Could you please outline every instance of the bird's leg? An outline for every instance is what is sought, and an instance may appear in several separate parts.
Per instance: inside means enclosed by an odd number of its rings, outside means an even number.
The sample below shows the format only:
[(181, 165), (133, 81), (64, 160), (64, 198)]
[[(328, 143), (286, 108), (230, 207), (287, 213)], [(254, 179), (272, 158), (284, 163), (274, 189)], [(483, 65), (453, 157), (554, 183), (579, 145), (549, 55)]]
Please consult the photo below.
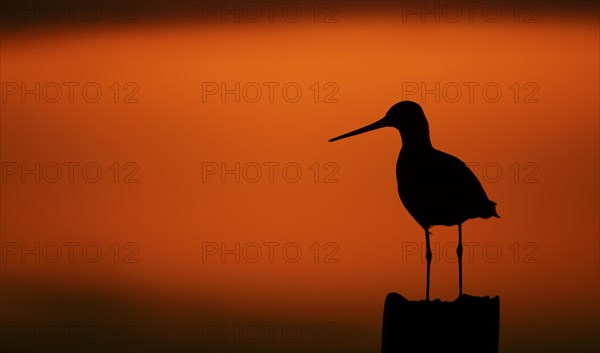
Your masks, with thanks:
[(427, 264), (426, 285), (426, 301), (429, 301), (430, 278), (430, 267), (432, 256), (430, 245), (429, 233), (428, 229), (425, 229), (426, 243), (426, 254)]
[(458, 260), (459, 282), (459, 297), (463, 296), (462, 295), (462, 256), (463, 252), (462, 239), (462, 224), (458, 224), (458, 235), (457, 256)]

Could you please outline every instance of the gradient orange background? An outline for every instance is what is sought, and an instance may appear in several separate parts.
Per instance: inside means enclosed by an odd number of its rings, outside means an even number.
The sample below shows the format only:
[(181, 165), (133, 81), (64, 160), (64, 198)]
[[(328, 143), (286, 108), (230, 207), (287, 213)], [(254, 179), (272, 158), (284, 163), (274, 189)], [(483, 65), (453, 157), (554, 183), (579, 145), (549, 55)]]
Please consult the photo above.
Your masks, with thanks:
[[(477, 242), (464, 266), (464, 290), (471, 295), (501, 296), (501, 352), (590, 352), (599, 349), (599, 36), (598, 7), (584, 3), (540, 3), (533, 22), (515, 21), (507, 3), (501, 20), (491, 24), (476, 11), (473, 21), (421, 21), (418, 14), (404, 20), (400, 3), (317, 3), (321, 10), (337, 9), (332, 24), (314, 20), (313, 3), (303, 3), (303, 17), (293, 24), (276, 14), (273, 21), (221, 21), (217, 15), (204, 22), (199, 8), (159, 10), (138, 2), (133, 23), (30, 23), (9, 17), (0, 38), (3, 97), (1, 112), (1, 160), (5, 169), (11, 163), (99, 163), (103, 173), (98, 183), (85, 182), (76, 171), (74, 183), (68, 183), (65, 167), (59, 183), (34, 182), (32, 176), (6, 175), (1, 185), (1, 351), (286, 351), (379, 352), (384, 295), (395, 291), (414, 301), (425, 297), (425, 265), (422, 256), (411, 252), (423, 242), (422, 231), (403, 208), (396, 192), (395, 163), (401, 142), (397, 131), (382, 130), (330, 144), (328, 139), (381, 118), (390, 106), (404, 98), (420, 102), (428, 118), (434, 147), (480, 166), (475, 171), (502, 218), (470, 221), (464, 225), (464, 242)], [(457, 272), (452, 245), (456, 240), (456, 228), (435, 227), (433, 231), (432, 297), (453, 301), (457, 291)], [(7, 94), (8, 84), (70, 82), (97, 82), (103, 93), (98, 103), (87, 103), (76, 88), (74, 102), (69, 102), (66, 88), (58, 103)], [(203, 98), (203, 82), (222, 84), (278, 82), (272, 103), (264, 93), (257, 103), (216, 95)], [(94, 341), (75, 333), (73, 340), (33, 337), (46, 322), (106, 325), (102, 339)], [(236, 245), (278, 242), (272, 263), (265, 252), (257, 262), (203, 253), (207, 244), (224, 243), (231, 249)], [(79, 242), (71, 264), (65, 251), (55, 264), (26, 254), (8, 254), (10, 243), (34, 249), (37, 241), (42, 247), (50, 243)], [(202, 176), (208, 162), (231, 167), (262, 164), (262, 179), (256, 183), (215, 175)], [(454, 104), (445, 96), (406, 95), (402, 88), (412, 81), (430, 88), (455, 82), (463, 87), (463, 97)], [(294, 343), (277, 333), (268, 341), (264, 323), (301, 326), (303, 335)], [(248, 327), (258, 323), (263, 336), (254, 343), (234, 334), (222, 338), (223, 328)], [(291, 81), (302, 87), (302, 97), (296, 104), (285, 101), (280, 88)], [(495, 104), (485, 100), (480, 87), (491, 82), (501, 86), (502, 96)], [(98, 262), (86, 261), (79, 250), (92, 241), (104, 250)], [(297, 184), (282, 177), (282, 165), (296, 162), (303, 171)], [(286, 260), (280, 251), (286, 243), (297, 244), (303, 252), (297, 263)], [(115, 324), (133, 326), (129, 342), (110, 333)], [(138, 166), (137, 183), (123, 183), (127, 161)], [(123, 103), (127, 82), (136, 85), (135, 103)], [(337, 168), (334, 183), (324, 183), (329, 161)], [(478, 82), (473, 101), (469, 102), (465, 82)], [(265, 162), (280, 163), (270, 183)], [(137, 248), (136, 263), (124, 263), (131, 246)], [(536, 102), (523, 102), (532, 87), (537, 87)], [(119, 182), (114, 182), (110, 166), (119, 161)], [(322, 102), (333, 87), (339, 88), (332, 103)], [(493, 168), (483, 175), (484, 165), (499, 166), (502, 174), (496, 177)], [(110, 88), (117, 81), (120, 85), (119, 104)], [(321, 91), (316, 102), (311, 87), (316, 81)], [(217, 335), (205, 337), (211, 324), (217, 324)], [(519, 98), (509, 88), (519, 82)], [(121, 248), (115, 262), (113, 243)], [(320, 170), (315, 183), (314, 163)]]

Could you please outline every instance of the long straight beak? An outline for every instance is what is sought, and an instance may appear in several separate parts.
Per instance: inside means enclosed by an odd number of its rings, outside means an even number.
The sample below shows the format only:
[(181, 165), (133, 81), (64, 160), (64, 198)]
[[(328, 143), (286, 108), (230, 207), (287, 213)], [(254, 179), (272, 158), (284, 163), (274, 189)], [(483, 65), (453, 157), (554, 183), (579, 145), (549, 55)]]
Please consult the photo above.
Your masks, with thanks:
[(342, 139), (360, 134), (371, 131), (377, 129), (389, 126), (385, 118), (383, 118), (373, 123), (363, 127), (347, 133), (336, 137), (329, 140), (329, 142), (333, 142)]

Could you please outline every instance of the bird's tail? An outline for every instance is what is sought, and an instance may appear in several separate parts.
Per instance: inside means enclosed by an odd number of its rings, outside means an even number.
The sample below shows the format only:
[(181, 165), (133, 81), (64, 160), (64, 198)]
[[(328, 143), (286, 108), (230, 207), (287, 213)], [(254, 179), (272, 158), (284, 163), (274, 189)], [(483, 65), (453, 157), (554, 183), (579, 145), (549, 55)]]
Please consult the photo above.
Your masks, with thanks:
[(489, 201), (488, 206), (488, 216), (484, 218), (494, 217), (499, 218), (500, 218), (496, 210), (496, 203), (490, 200), (487, 201)]

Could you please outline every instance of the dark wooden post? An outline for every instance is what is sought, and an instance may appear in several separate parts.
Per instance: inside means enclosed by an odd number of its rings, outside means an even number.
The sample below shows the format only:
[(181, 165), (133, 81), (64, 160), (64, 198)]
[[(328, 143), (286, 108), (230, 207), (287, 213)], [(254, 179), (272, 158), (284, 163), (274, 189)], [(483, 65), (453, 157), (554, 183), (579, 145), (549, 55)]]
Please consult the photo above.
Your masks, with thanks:
[(382, 353), (453, 352), (497, 353), (499, 338), (499, 314), (500, 302), (499, 297), (476, 297), (465, 295), (452, 302), (443, 302), (439, 300), (429, 301), (409, 301), (397, 293), (389, 293), (386, 298), (383, 319), (382, 342)]

